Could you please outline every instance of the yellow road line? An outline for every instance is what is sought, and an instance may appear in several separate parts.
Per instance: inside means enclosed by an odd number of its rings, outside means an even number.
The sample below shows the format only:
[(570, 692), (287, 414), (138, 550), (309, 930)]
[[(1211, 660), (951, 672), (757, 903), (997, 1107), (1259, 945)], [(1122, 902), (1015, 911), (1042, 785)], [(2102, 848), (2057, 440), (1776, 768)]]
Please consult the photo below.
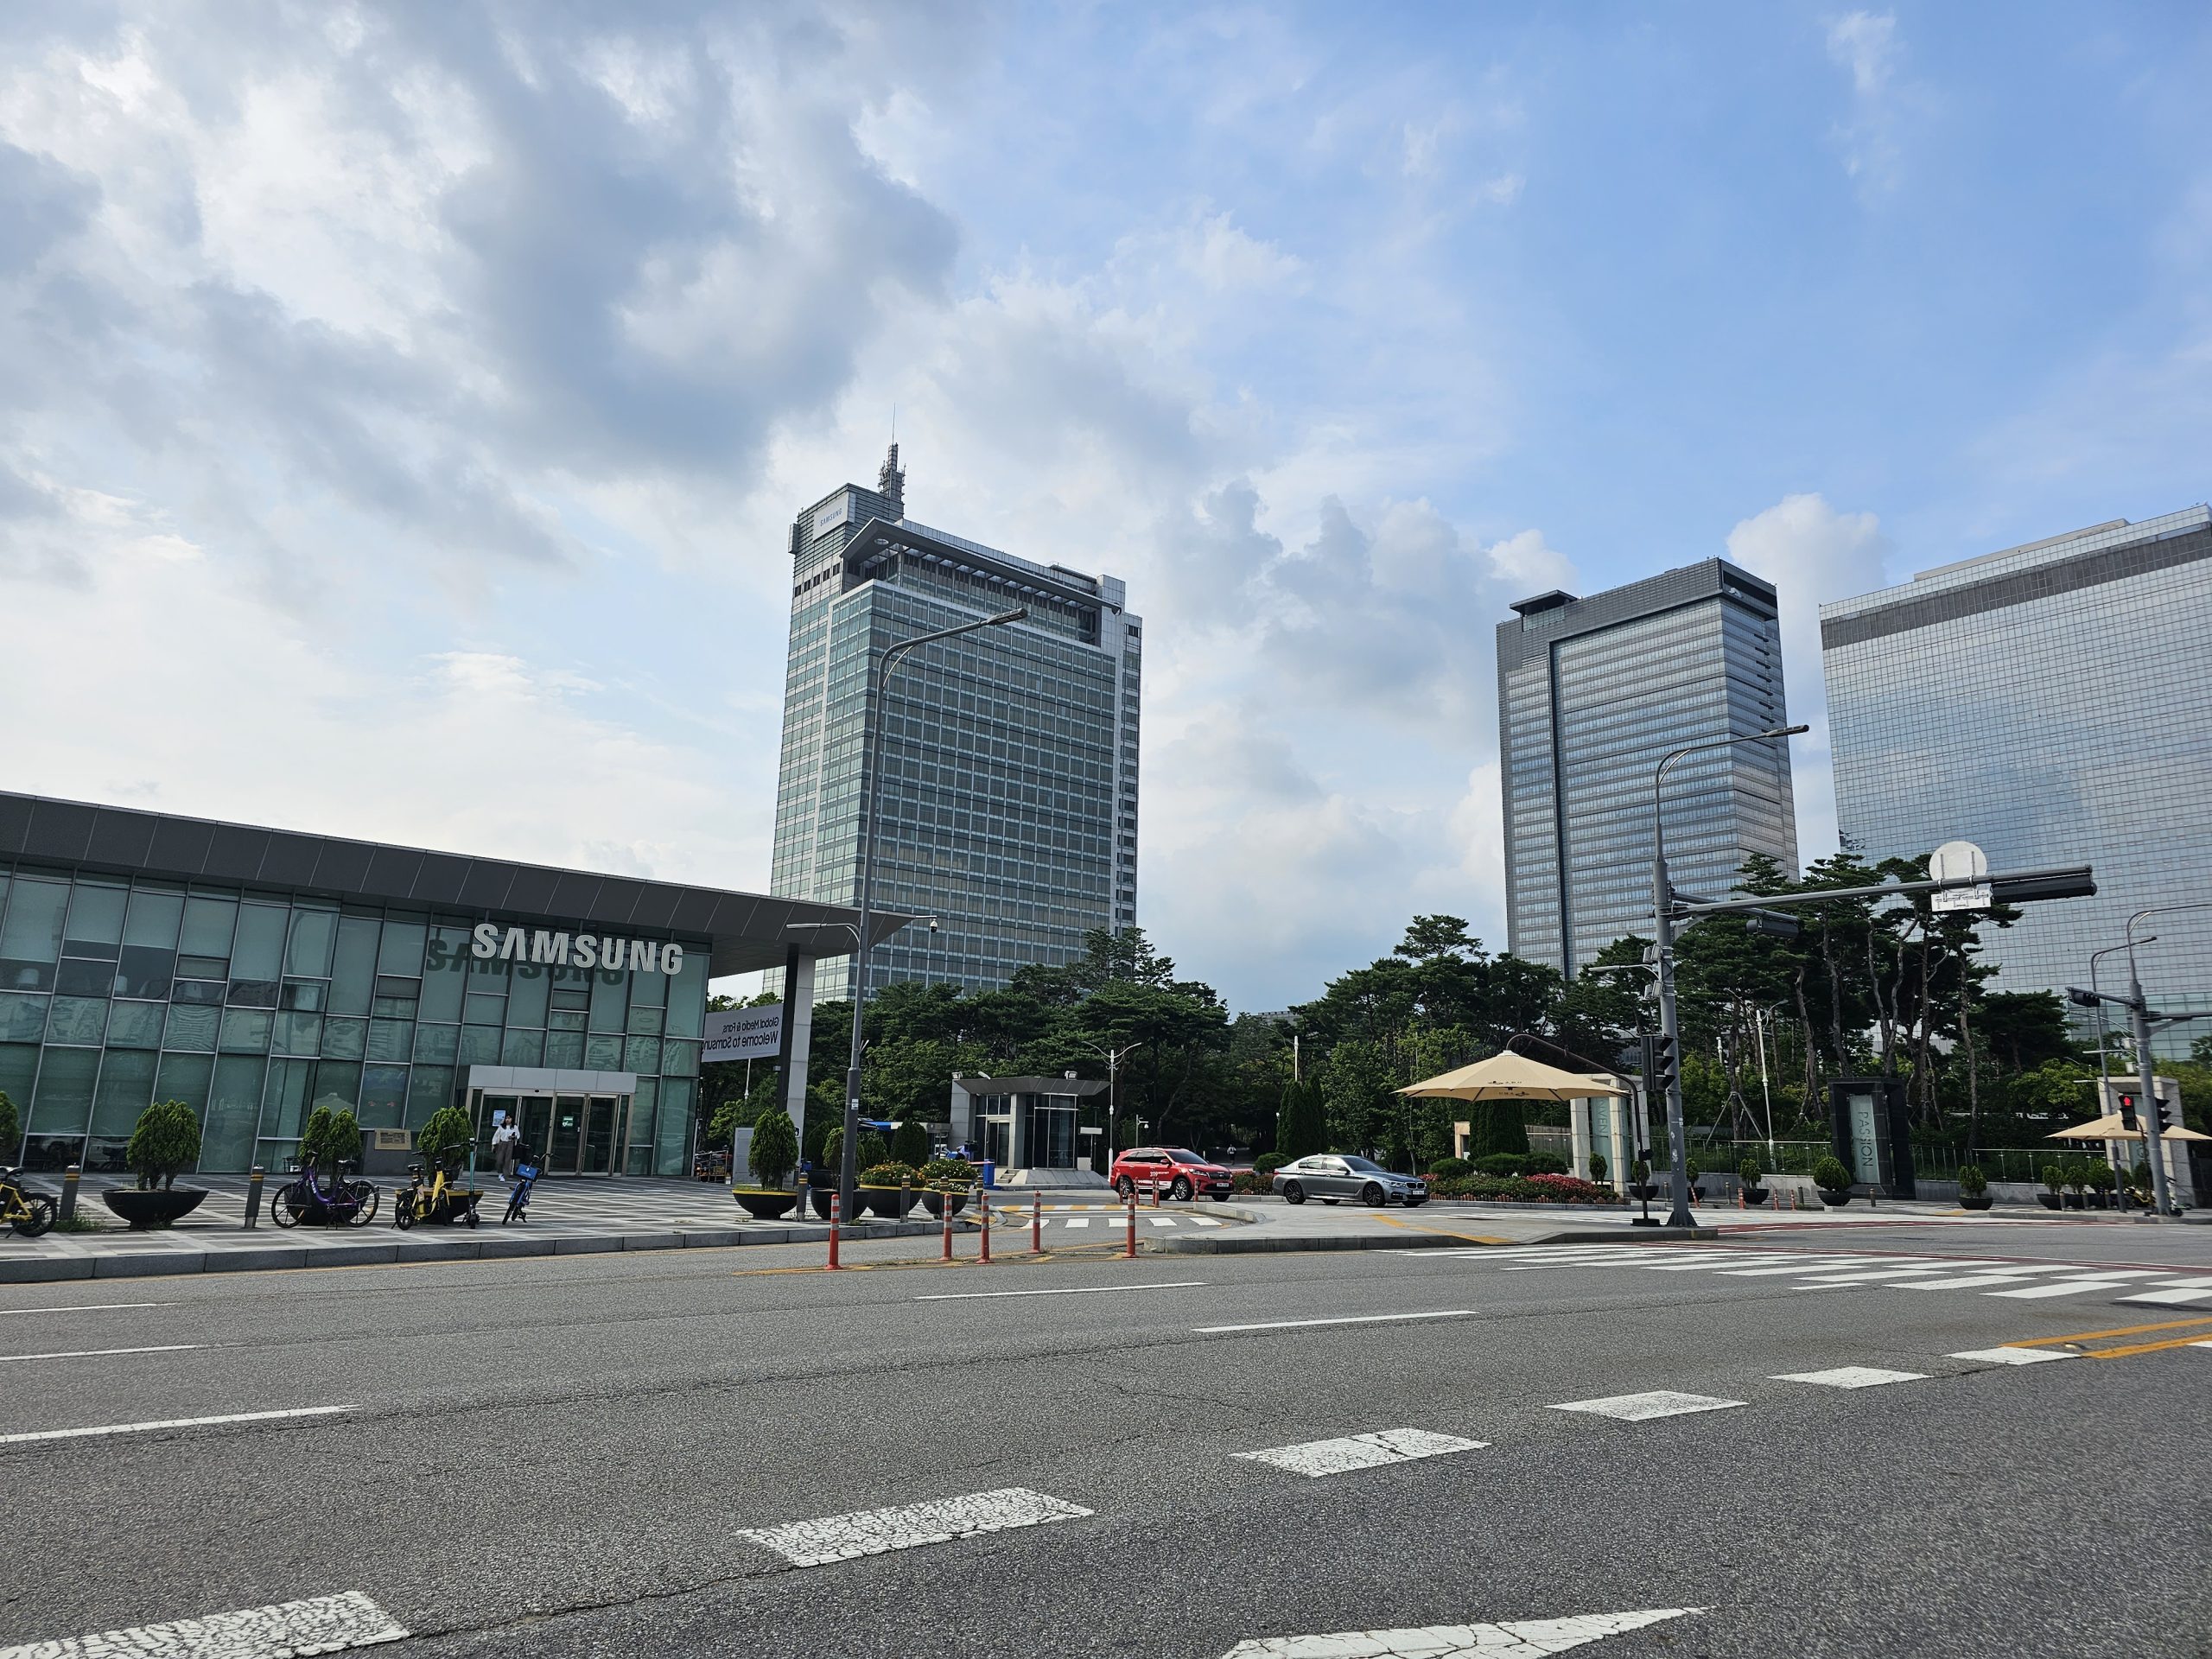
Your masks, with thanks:
[(2174, 1338), (2116, 1348), (2088, 1351), (2085, 1357), (2101, 1359), (2109, 1359), (2191, 1345), (2209, 1345), (2201, 1333), (2196, 1336)]
[(2212, 1318), (2160, 1322), (2067, 1335), (2012, 1340), (2003, 1345), (2016, 1347), (2045, 1346), (2196, 1327), (2212, 1325)]

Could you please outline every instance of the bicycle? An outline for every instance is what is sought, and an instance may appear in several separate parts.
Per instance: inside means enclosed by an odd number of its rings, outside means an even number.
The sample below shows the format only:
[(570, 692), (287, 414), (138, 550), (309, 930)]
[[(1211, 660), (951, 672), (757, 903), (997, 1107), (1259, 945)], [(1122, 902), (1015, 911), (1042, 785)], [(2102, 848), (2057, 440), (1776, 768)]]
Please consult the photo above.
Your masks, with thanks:
[(21, 1236), (35, 1238), (48, 1231), (56, 1222), (56, 1201), (49, 1195), (26, 1192), (21, 1182), (21, 1171), (16, 1167), (0, 1168), (0, 1224), (9, 1224)]
[(346, 1179), (342, 1163), (334, 1185), (326, 1189), (317, 1180), (312, 1159), (304, 1164), (296, 1178), (278, 1189), (270, 1200), (270, 1216), (276, 1227), (289, 1229), (308, 1219), (327, 1225), (345, 1224), (365, 1227), (373, 1219), (380, 1199), (379, 1191), (372, 1182)]
[(483, 1195), (480, 1189), (465, 1188), (448, 1181), (448, 1171), (442, 1164), (426, 1186), (424, 1183), (425, 1167), (421, 1162), (409, 1165), (410, 1184), (396, 1193), (392, 1223), (402, 1230), (411, 1228), (418, 1220), (464, 1224), (473, 1229), (480, 1224), (477, 1207)]

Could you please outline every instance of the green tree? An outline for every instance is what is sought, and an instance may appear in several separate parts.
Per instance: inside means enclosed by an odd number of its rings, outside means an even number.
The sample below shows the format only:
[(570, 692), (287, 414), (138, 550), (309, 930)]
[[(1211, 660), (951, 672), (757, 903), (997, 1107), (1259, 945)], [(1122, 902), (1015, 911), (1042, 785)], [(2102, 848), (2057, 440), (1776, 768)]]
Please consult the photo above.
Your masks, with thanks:
[(1276, 1132), (1276, 1151), (1286, 1161), (1327, 1150), (1327, 1133), (1318, 1084), (1311, 1078), (1290, 1082), (1285, 1085)]
[(447, 1106), (435, 1113), (416, 1134), (416, 1150), (426, 1167), (432, 1170), (459, 1164), (474, 1142), (474, 1132), (466, 1112), (457, 1106)]
[(13, 1165), (18, 1160), (22, 1138), (22, 1130), (17, 1109), (5, 1091), (0, 1091), (0, 1163)]
[(361, 1154), (361, 1129), (354, 1113), (349, 1108), (318, 1106), (312, 1109), (299, 1141), (299, 1154), (303, 1164), (310, 1160), (325, 1178), (337, 1175), (344, 1163), (359, 1160)]
[(894, 1160), (918, 1167), (928, 1161), (931, 1147), (929, 1133), (919, 1120), (909, 1117), (899, 1123), (891, 1139), (891, 1156)]
[(192, 1107), (183, 1101), (175, 1099), (150, 1103), (140, 1115), (126, 1149), (126, 1161), (136, 1173), (140, 1189), (172, 1188), (175, 1175), (196, 1166), (200, 1153), (201, 1135), (198, 1116)]
[(772, 1106), (761, 1111), (753, 1123), (753, 1133), (748, 1156), (748, 1167), (754, 1177), (764, 1187), (779, 1188), (785, 1185), (798, 1159), (798, 1136), (790, 1117), (782, 1108)]

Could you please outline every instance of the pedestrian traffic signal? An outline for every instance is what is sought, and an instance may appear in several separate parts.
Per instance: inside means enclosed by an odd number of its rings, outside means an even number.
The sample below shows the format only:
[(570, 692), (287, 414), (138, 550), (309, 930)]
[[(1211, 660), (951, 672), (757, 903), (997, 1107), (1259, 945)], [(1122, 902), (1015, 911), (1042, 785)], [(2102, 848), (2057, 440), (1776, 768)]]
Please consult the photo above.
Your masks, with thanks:
[(2119, 1109), (2123, 1128), (2132, 1134), (2140, 1130), (2136, 1108), (2136, 1096), (2129, 1092), (2118, 1095)]
[(1666, 1034), (1655, 1033), (1643, 1037), (1643, 1071), (1647, 1099), (1656, 1101), (1665, 1097), (1674, 1084), (1677, 1064), (1677, 1039)]

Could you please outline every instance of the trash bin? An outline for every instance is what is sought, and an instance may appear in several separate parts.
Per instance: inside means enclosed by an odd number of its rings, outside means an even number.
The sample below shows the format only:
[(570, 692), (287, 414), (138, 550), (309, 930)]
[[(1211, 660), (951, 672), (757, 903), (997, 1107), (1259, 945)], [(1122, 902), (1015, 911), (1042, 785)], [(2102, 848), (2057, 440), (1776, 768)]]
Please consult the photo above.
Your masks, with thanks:
[(981, 1185), (986, 1189), (990, 1189), (995, 1187), (995, 1161), (986, 1158), (981, 1164)]

